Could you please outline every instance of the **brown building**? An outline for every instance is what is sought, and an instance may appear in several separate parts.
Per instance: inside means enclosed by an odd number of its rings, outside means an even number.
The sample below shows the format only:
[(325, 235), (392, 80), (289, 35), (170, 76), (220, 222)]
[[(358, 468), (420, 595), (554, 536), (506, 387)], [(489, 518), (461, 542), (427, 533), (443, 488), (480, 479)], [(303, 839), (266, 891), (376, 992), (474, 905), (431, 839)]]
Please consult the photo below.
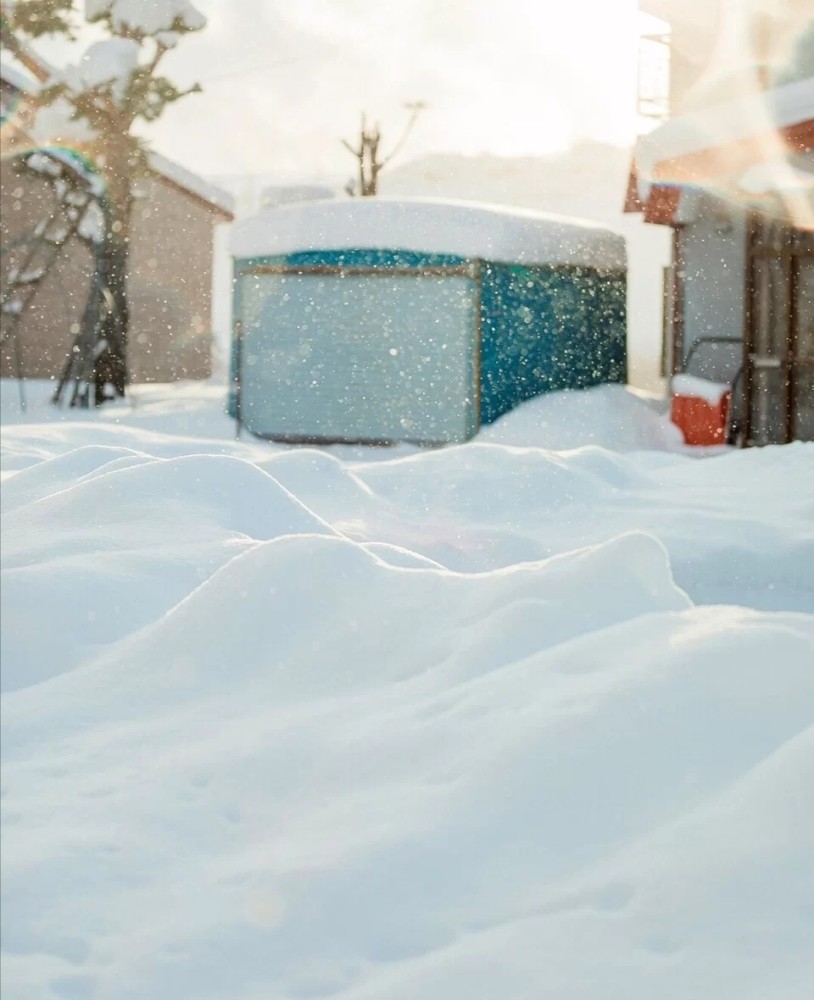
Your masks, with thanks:
[[(161, 156), (150, 154), (148, 174), (138, 182), (131, 226), (129, 295), (130, 311), (128, 354), (131, 382), (206, 378), (211, 374), (212, 356), (211, 296), (215, 226), (232, 221), (231, 197)], [(86, 240), (71, 236), (17, 320), (13, 338), (6, 339), (0, 352), (0, 374), (5, 377), (54, 378), (61, 374), (86, 303), (93, 269), (92, 252)], [(5, 137), (0, 170), (0, 277), (5, 284), (10, 273), (22, 263), (36, 226), (52, 214), (57, 201), (53, 185), (43, 176), (24, 168), (18, 153), (32, 145), (23, 111), (25, 77), (4, 65), (0, 71), (0, 98), (4, 111), (18, 127), (10, 138)]]
[(665, 375), (687, 374), (731, 386), (730, 439), (743, 444), (777, 444), (795, 440), (814, 440), (814, 5), (808, 0), (709, 0), (641, 0), (640, 8), (666, 22), (662, 40), (670, 57), (669, 90), (665, 121), (638, 141), (625, 209), (642, 213), (647, 222), (671, 227), (673, 235), (672, 263), (666, 276)]

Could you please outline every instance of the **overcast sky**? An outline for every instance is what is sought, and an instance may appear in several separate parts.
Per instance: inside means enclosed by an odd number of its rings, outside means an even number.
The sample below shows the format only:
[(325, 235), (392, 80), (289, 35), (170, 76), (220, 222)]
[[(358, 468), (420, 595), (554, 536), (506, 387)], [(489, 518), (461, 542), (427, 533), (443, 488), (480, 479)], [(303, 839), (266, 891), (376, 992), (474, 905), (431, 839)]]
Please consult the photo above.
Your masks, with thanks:
[(152, 131), (155, 149), (204, 174), (266, 173), (304, 177), (353, 174), (353, 161), (339, 140), (355, 136), (363, 109), (382, 126), (385, 153), (408, 119), (404, 103), (420, 100), (428, 104), (401, 156), (402, 163), (431, 151), (490, 152), (501, 155), (537, 155), (563, 148), (580, 136), (625, 144), (634, 140), (637, 37), (641, 21), (634, 0), (407, 0), (195, 0), (208, 19), (207, 29), (185, 39), (167, 59), (166, 68), (181, 83), (201, 82), (205, 93), (180, 101)]

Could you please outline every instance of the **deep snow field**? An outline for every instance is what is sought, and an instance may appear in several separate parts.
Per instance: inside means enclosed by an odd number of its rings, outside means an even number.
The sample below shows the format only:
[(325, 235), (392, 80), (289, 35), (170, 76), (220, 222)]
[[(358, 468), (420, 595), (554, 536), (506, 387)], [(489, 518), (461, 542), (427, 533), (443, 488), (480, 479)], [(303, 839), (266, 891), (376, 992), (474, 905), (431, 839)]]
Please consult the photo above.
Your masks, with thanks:
[(15, 383), (2, 384), (2, 1000), (808, 1000), (814, 992), (814, 445), (690, 454), (653, 399), (614, 386), (527, 402), (470, 443), (445, 450), (281, 447), (235, 436), (219, 384), (140, 387), (128, 403), (98, 413), (54, 411), (44, 385), (28, 385), (29, 408), (20, 414)]

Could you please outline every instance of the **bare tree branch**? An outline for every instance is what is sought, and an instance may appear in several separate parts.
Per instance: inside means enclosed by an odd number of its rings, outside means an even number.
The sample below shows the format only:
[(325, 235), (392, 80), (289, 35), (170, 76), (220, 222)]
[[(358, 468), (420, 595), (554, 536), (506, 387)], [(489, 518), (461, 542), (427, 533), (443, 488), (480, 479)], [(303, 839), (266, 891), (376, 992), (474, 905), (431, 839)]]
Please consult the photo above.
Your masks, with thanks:
[(381, 168), (387, 165), (397, 154), (404, 145), (420, 114), (426, 107), (425, 102), (415, 102), (405, 106), (413, 111), (402, 135), (390, 153), (381, 164)]

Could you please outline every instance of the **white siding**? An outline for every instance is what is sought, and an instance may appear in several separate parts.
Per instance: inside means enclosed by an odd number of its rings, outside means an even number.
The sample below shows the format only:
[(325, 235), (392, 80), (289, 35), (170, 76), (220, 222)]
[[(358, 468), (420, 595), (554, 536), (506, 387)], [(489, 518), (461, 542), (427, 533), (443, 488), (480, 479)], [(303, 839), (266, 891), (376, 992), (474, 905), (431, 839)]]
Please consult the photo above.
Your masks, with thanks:
[(741, 363), (744, 315), (745, 226), (742, 218), (726, 219), (704, 217), (680, 229), (682, 275), (684, 294), (684, 332), (683, 355), (685, 359), (696, 340), (708, 337), (726, 337), (738, 342), (729, 347), (706, 345), (697, 348), (688, 369), (691, 373), (716, 381), (730, 381)]

